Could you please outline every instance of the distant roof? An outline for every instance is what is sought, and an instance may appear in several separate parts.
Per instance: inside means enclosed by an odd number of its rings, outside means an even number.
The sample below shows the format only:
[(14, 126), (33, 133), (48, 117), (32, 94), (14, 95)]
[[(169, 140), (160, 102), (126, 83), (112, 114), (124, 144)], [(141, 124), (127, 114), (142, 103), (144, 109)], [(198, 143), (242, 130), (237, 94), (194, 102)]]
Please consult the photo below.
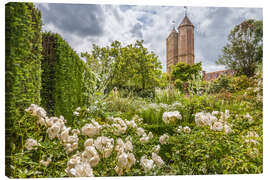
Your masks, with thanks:
[(189, 25), (193, 26), (193, 25), (187, 16), (185, 14), (185, 16), (180, 25), (179, 26), (179, 27)]

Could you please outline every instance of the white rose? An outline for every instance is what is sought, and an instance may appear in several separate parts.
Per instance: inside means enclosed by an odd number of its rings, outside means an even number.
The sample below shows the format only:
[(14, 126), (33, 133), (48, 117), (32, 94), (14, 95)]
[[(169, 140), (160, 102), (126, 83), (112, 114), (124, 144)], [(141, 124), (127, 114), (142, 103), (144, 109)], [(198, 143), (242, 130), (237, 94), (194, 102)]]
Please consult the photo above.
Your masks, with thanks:
[(39, 145), (37, 141), (31, 138), (28, 138), (26, 141), (25, 146), (27, 150), (34, 150), (32, 149), (36, 150), (38, 148), (33, 146), (38, 146)]

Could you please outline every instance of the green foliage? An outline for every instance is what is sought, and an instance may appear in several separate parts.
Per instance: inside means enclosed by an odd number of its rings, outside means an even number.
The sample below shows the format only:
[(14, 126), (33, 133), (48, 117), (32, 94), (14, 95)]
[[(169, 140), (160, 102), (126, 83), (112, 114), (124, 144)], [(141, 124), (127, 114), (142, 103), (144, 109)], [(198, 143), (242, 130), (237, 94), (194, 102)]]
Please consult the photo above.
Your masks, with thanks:
[(72, 114), (75, 109), (80, 106), (88, 105), (89, 99), (93, 92), (92, 90), (94, 85), (94, 76), (90, 70), (86, 65), (79, 57), (74, 50), (70, 47), (66, 41), (62, 39), (60, 35), (51, 33), (43, 33), (43, 53), (42, 68), (44, 71), (42, 75), (42, 89), (41, 91), (42, 103), (46, 110), (51, 115), (55, 115), (57, 116), (62, 115), (70, 122), (72, 119)]
[(160, 82), (161, 72), (161, 65), (156, 56), (153, 52), (149, 52), (143, 45), (143, 41), (136, 41), (135, 44), (130, 44), (124, 47), (118, 41), (114, 41), (110, 46), (104, 47), (98, 47), (97, 45), (93, 45), (93, 49), (91, 55), (87, 52), (80, 54), (87, 59), (87, 64), (95, 73), (97, 77), (97, 91), (101, 91), (110, 92), (115, 86), (119, 89), (128, 89), (128, 91), (134, 92), (134, 95), (143, 96), (141, 97), (153, 96), (153, 92), (155, 87), (159, 86)]
[(165, 72), (163, 72), (161, 76), (161, 79), (159, 81), (159, 86), (162, 90), (163, 89), (168, 87), (170, 82), (170, 74), (169, 74)]
[(248, 77), (244, 75), (236, 76), (231, 76), (221, 75), (223, 76), (219, 76), (219, 78), (213, 81), (207, 82), (208, 83), (204, 86), (208, 86), (208, 93), (217, 93), (226, 91), (232, 93), (242, 92), (243, 90), (247, 89), (250, 85), (251, 81)]
[[(22, 117), (24, 109), (28, 107), (32, 103), (40, 104), (41, 73), (41, 60), (42, 56), (41, 51), (42, 51), (41, 36), (41, 16), (40, 11), (36, 10), (32, 3), (22, 3), (10, 2), (5, 5), (5, 43), (6, 47), (5, 52), (5, 118), (6, 152), (6, 164), (10, 161), (9, 157), (12, 143), (16, 144), (18, 140), (17, 132), (13, 129), (17, 124), (18, 119)], [(8, 165), (7, 167), (6, 175), (9, 176)]]
[(171, 104), (179, 99), (183, 98), (184, 95), (179, 90), (175, 88), (169, 87), (170, 88), (162, 89), (156, 89), (155, 94), (154, 102), (157, 103)]
[(230, 69), (234, 70), (238, 75), (245, 75), (249, 77), (253, 76), (256, 68), (257, 64), (262, 62), (263, 48), (263, 25), (262, 21), (256, 21), (251, 19), (247, 20), (236, 26), (234, 28), (231, 32), (228, 37), (228, 41), (229, 41), (222, 51), (224, 53), (220, 57), (216, 63), (226, 65)]
[(171, 77), (174, 82), (175, 86), (182, 91), (185, 91), (186, 89), (185, 84), (186, 84), (188, 80), (192, 80), (192, 77), (195, 76), (199, 75), (202, 69), (201, 68), (201, 63), (197, 63), (193, 65), (191, 65), (179, 62), (176, 66), (173, 66), (172, 68)]

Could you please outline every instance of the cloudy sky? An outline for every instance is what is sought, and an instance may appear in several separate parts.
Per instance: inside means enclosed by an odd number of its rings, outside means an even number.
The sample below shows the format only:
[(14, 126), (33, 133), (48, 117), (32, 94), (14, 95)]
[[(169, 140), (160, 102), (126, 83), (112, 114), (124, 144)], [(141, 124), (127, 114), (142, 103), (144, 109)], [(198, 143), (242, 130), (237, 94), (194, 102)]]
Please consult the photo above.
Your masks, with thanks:
[[(87, 51), (90, 52), (93, 44), (104, 46), (109, 45), (112, 41), (117, 40), (121, 42), (125, 45), (132, 43), (143, 38), (145, 47), (157, 54), (163, 66), (163, 71), (166, 71), (166, 39), (174, 26), (172, 21), (176, 22), (175, 26), (178, 27), (184, 16), (184, 10), (183, 6), (151, 6), (117, 5), (70, 4), (51, 4), (40, 3), (35, 5), (42, 11), (43, 30), (55, 32), (59, 33), (74, 49), (78, 53)], [(203, 7), (188, 7), (188, 14), (189, 18), (195, 27), (195, 62), (202, 62), (203, 70), (210, 72), (224, 69), (224, 67), (215, 63), (221, 53), (221, 49), (226, 43), (228, 34), (233, 28), (236, 25), (247, 19), (253, 19), (262, 20), (262, 8), (243, 8)]]

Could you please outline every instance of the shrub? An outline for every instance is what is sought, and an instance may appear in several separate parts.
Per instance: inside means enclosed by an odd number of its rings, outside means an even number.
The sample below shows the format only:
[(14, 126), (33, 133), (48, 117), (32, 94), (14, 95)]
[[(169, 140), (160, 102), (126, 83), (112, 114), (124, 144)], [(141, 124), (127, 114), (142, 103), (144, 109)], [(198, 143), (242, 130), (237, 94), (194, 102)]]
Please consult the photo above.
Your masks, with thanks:
[[(18, 139), (18, 132), (14, 131), (14, 127), (17, 125), (18, 121), (22, 116), (25, 108), (26, 108), (32, 103), (40, 104), (41, 73), (41, 60), (42, 56), (41, 51), (42, 51), (41, 36), (41, 16), (40, 11), (36, 10), (32, 3), (22, 3), (10, 2), (5, 5), (5, 33), (6, 31), (5, 40), (6, 49), (5, 52), (5, 108), (6, 148), (6, 160), (9, 164), (9, 158), (12, 143), (17, 143)], [(10, 171), (6, 171), (8, 176)]]
[(42, 88), (41, 92), (42, 102), (41, 102), (50, 115), (54, 115), (56, 116), (63, 115), (69, 122), (72, 118), (72, 114), (75, 109), (79, 106), (88, 105), (88, 101), (91, 94), (91, 90), (93, 85), (91, 79), (94, 78), (91, 72), (87, 67), (85, 63), (79, 57), (74, 50), (70, 47), (66, 41), (62, 39), (60, 35), (51, 33), (43, 33), (43, 52), (42, 68), (44, 71), (42, 75)]

